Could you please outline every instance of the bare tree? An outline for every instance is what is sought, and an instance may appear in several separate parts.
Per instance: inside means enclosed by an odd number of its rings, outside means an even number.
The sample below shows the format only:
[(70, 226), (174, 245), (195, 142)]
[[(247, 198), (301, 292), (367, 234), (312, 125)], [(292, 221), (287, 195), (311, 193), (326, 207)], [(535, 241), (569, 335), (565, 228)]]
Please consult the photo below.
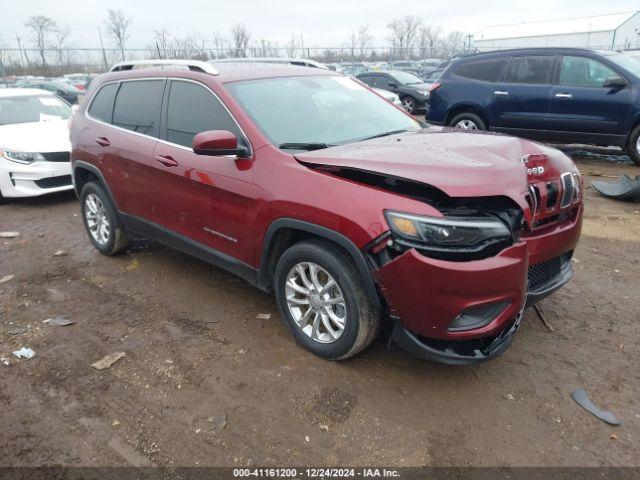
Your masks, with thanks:
[(56, 45), (58, 56), (58, 62), (61, 72), (64, 68), (64, 50), (67, 46), (66, 43), (68, 38), (70, 34), (70, 30), (68, 26), (59, 28), (55, 31)]
[(234, 57), (246, 57), (246, 52), (250, 39), (250, 35), (246, 27), (242, 24), (238, 23), (231, 28), (232, 45), (234, 50)]
[(372, 40), (372, 36), (369, 31), (369, 25), (361, 25), (358, 30), (358, 45), (360, 52), (361, 59), (364, 60), (365, 58), (365, 53), (366, 49), (369, 45)]
[(57, 30), (57, 25), (55, 21), (47, 16), (38, 15), (30, 17), (25, 24), (25, 25), (30, 31), (37, 48), (40, 54), (43, 69), (46, 68), (45, 50), (48, 44), (48, 36)]
[(287, 57), (294, 58), (298, 56), (300, 51), (303, 49), (302, 41), (302, 37), (295, 34), (292, 34), (289, 40), (285, 44), (284, 46)]
[(356, 29), (350, 33), (347, 43), (347, 46), (349, 50), (350, 54), (352, 60), (355, 60), (356, 56), (356, 52), (359, 44), (359, 33)]
[(226, 42), (223, 36), (218, 32), (213, 32), (213, 45), (215, 53), (215, 58), (220, 58), (224, 57), (224, 51)]
[(253, 55), (256, 57), (278, 57), (278, 50), (277, 43), (270, 41), (266, 39), (259, 39), (255, 44), (253, 48)]
[(457, 31), (451, 31), (446, 37), (446, 46), (449, 56), (453, 57), (464, 51), (465, 45), (465, 36), (463, 32)]
[(169, 52), (171, 40), (171, 35), (167, 29), (161, 29), (153, 30), (154, 34), (155, 48), (156, 46), (157, 53), (160, 58), (171, 58)]
[(129, 37), (129, 27), (131, 26), (132, 20), (130, 17), (126, 17), (124, 13), (120, 10), (113, 10), (109, 9), (107, 19), (104, 20), (107, 34), (115, 43), (120, 50), (123, 62), (125, 59), (125, 44)]
[(416, 16), (407, 15), (403, 17), (394, 19), (388, 26), (390, 33), (390, 40), (393, 48), (397, 50), (402, 57), (407, 58), (411, 56), (411, 50), (413, 49), (418, 31), (422, 24), (422, 20)]
[(422, 57), (430, 56), (431, 57), (435, 56), (436, 49), (441, 40), (442, 32), (442, 27), (439, 25), (424, 25), (419, 29), (418, 40), (421, 58)]

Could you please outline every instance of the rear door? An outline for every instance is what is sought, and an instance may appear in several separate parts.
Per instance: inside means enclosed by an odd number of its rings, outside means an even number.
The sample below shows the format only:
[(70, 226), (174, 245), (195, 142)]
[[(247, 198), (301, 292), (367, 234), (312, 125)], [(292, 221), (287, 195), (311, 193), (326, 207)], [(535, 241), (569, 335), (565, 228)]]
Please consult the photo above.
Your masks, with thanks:
[(100, 168), (106, 178), (120, 210), (127, 214), (156, 222), (160, 220), (159, 214), (154, 208), (155, 199), (161, 187), (155, 174), (155, 162), (153, 153), (159, 132), (160, 115), (164, 88), (166, 83), (165, 79), (148, 79), (143, 80), (128, 80), (120, 83), (114, 102), (111, 125), (100, 128), (95, 137), (95, 142), (103, 152)]
[(174, 79), (169, 81), (163, 111), (163, 124), (161, 138), (154, 151), (154, 175), (157, 187), (152, 206), (154, 211), (161, 213), (161, 221), (169, 235), (177, 235), (227, 254), (246, 263), (251, 262), (254, 251), (252, 221), (255, 204), (253, 183), (253, 160), (238, 158), (234, 156), (216, 156), (196, 155), (192, 148), (193, 137), (198, 133), (211, 130), (229, 130), (237, 136), (239, 145), (249, 146), (248, 140), (227, 109), (211, 89), (202, 84), (192, 81)]
[(618, 134), (622, 132), (628, 118), (631, 105), (629, 88), (621, 88), (612, 89), (603, 86), (606, 80), (615, 77), (623, 76), (600, 61), (589, 57), (568, 55), (561, 58), (557, 82), (553, 85), (551, 93), (551, 105), (549, 117), (549, 129), (554, 131), (608, 134)]
[(544, 130), (549, 109), (552, 74), (556, 55), (518, 55), (512, 57), (500, 80), (493, 85), (488, 103), (491, 116), (494, 120), (492, 126), (499, 130), (521, 129)]

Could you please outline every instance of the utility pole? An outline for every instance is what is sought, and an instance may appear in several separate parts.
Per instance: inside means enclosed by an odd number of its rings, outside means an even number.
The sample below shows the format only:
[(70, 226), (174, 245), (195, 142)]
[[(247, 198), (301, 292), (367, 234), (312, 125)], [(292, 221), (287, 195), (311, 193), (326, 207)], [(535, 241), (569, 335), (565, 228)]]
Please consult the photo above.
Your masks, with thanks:
[(100, 27), (98, 27), (98, 29), (100, 44), (103, 60), (104, 71), (108, 71), (108, 67), (106, 55), (103, 43), (103, 40)]

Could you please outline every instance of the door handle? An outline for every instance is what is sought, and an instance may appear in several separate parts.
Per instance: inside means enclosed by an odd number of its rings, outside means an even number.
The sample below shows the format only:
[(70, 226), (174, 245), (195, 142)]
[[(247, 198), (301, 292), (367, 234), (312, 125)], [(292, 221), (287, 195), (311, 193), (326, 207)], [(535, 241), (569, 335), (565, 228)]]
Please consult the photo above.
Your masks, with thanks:
[(509, 94), (509, 92), (507, 91), (502, 91), (498, 90), (493, 92), (495, 96), (508, 96)]
[(165, 166), (170, 167), (177, 166), (178, 162), (172, 157), (168, 155), (158, 155), (155, 157), (156, 161), (157, 161)]
[(103, 146), (105, 147), (110, 146), (110, 141), (105, 137), (96, 137), (95, 140), (98, 145)]
[(564, 93), (558, 93), (554, 95), (557, 98), (561, 98), (570, 99), (572, 98), (572, 94)]

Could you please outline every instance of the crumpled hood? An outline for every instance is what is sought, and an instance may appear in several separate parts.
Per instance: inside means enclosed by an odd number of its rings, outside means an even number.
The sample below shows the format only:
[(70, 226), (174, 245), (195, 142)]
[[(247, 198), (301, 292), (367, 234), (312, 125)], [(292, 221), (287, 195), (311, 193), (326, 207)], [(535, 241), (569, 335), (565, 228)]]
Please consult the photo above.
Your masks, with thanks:
[(529, 182), (540, 179), (537, 174), (528, 175), (527, 170), (532, 165), (525, 165), (523, 158), (527, 155), (543, 155), (547, 157), (536, 157), (535, 166), (544, 166), (544, 179), (557, 178), (566, 171), (578, 172), (571, 160), (558, 150), (530, 141), (489, 132), (460, 132), (455, 130), (432, 127), (415, 132), (411, 132), (314, 151), (300, 153), (295, 155), (300, 162), (316, 166), (325, 165), (379, 173), (410, 180), (436, 187), (452, 197), (471, 197), (507, 195), (523, 206), (527, 205), (524, 196), (528, 191)]
[(14, 124), (0, 125), (0, 150), (3, 149), (27, 152), (56, 152), (71, 151), (71, 146), (69, 136), (69, 120), (58, 119), (46, 121)]

